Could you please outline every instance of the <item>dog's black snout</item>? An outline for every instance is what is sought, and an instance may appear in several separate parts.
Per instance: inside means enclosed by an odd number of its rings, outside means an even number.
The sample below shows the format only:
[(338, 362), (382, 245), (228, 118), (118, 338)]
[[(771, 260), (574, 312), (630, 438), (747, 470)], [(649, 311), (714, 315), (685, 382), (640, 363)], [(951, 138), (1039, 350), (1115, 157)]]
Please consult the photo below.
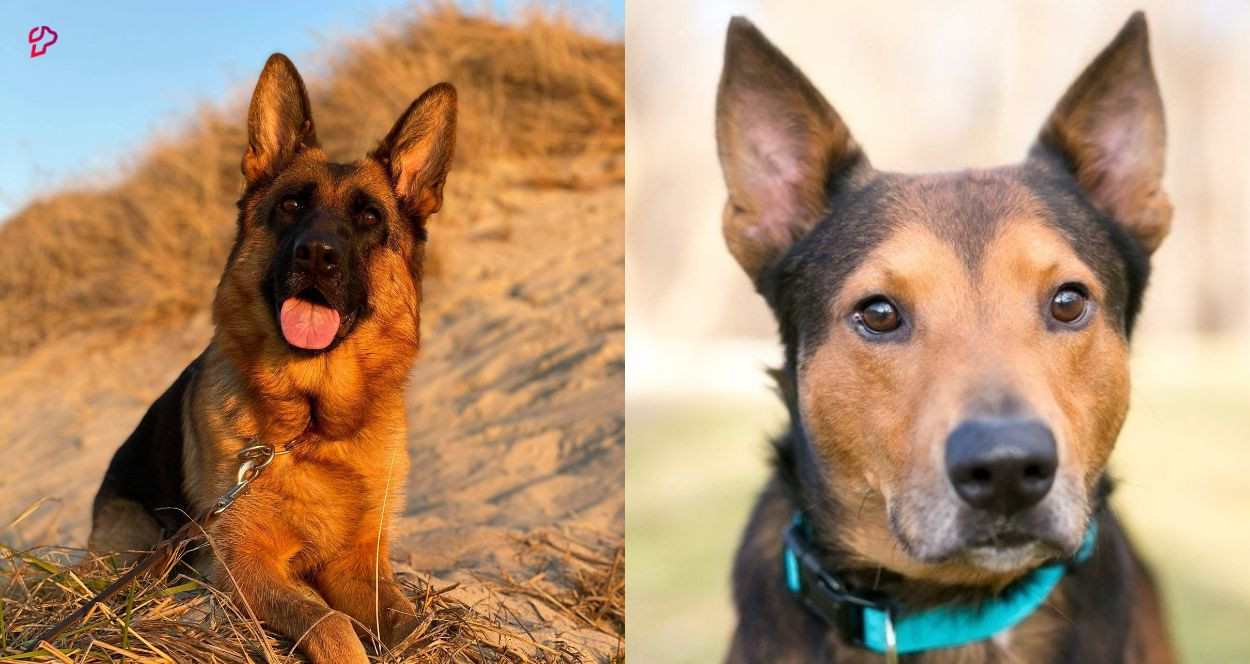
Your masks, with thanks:
[(1056, 443), (1050, 429), (1038, 420), (993, 418), (969, 420), (961, 424), (949, 435), (946, 445), (946, 463), (948, 475), (958, 495), (967, 503), (975, 508), (1005, 515), (1021, 511), (1040, 502), (1051, 488), (1058, 463)]
[(304, 234), (298, 238), (294, 250), (294, 262), (297, 269), (315, 276), (330, 276), (338, 270), (341, 260), (342, 252), (341, 243), (333, 235), (313, 231)]

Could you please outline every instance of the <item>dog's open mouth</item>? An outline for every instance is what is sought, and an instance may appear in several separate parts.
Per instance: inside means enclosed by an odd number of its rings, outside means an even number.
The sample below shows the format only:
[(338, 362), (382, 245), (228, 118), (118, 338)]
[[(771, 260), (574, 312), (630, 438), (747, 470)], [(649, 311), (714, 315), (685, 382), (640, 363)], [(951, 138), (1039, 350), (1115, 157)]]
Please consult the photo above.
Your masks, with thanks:
[(286, 341), (294, 347), (309, 350), (323, 350), (332, 344), (338, 335), (344, 322), (339, 312), (327, 303), (325, 298), (316, 288), (308, 288), (282, 302), (279, 313), (279, 320), (282, 333)]

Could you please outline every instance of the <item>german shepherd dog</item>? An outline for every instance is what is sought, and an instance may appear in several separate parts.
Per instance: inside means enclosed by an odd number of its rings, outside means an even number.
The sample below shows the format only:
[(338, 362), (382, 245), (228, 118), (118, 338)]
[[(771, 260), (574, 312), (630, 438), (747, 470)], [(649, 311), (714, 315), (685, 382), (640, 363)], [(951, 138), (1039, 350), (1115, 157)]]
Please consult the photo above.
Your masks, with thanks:
[(388, 646), (402, 640), (415, 626), (415, 610), (394, 581), (388, 558), (388, 521), (402, 506), (402, 485), (407, 473), (405, 387), (418, 347), (423, 250), (428, 216), (438, 211), (455, 144), (456, 90), (447, 83), (436, 84), (413, 102), (374, 151), (352, 163), (331, 163), (318, 147), (308, 95), (296, 68), (283, 54), (270, 56), (256, 86), (248, 114), (248, 146), (241, 163), (246, 185), (240, 202), (237, 235), (213, 303), (215, 331), (209, 346), (152, 406), (112, 460), (94, 502), (90, 549), (103, 552), (147, 550), (236, 485), (240, 451), (259, 443), (284, 450), (207, 529), (214, 555), (203, 561), (211, 581), (276, 630), (290, 637), (315, 662), (366, 662), (368, 657), (355, 629), (368, 630)]
[[(1107, 504), (1106, 466), (1129, 404), (1128, 343), (1148, 275), (1149, 259), (1169, 230), (1172, 208), (1161, 187), (1165, 146), (1164, 111), (1150, 60), (1146, 19), (1137, 12), (1060, 99), (1022, 163), (998, 168), (921, 176), (875, 170), (842, 120), (804, 75), (745, 18), (729, 24), (716, 121), (719, 155), (729, 193), (722, 226), (729, 249), (776, 315), (786, 360), (775, 374), (790, 415), (789, 429), (775, 441), (775, 473), (758, 500), (736, 559), (734, 575), (738, 622), (730, 662), (873, 662), (893, 648), (910, 662), (1169, 662), (1171, 656), (1159, 599), (1149, 576)], [(939, 646), (906, 649), (904, 622), (957, 614), (984, 628), (1010, 598), (1033, 593), (1042, 578), (1059, 579), (1023, 617), (977, 638), (942, 644), (958, 634), (927, 633)]]

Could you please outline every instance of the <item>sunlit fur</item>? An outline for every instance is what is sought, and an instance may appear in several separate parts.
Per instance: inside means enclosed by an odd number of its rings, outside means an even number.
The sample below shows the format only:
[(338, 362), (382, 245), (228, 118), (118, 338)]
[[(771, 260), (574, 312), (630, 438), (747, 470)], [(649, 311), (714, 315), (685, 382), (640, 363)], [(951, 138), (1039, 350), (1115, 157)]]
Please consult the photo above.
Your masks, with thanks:
[[(274, 54), (263, 71), (249, 111), (249, 146), (241, 164), (248, 183), (239, 204), (238, 234), (213, 301), (214, 335), (206, 350), (162, 398), (118, 452), (97, 497), (91, 542), (96, 551), (150, 548), (161, 531), (159, 515), (178, 505), (199, 515), (236, 483), (240, 450), (261, 443), (290, 451), (275, 458), (228, 509), (211, 521), (206, 533), (211, 546), (195, 564), (251, 614), (292, 639), (312, 662), (335, 663), (368, 661), (358, 632), (370, 642), (393, 646), (416, 626), (415, 610), (394, 580), (389, 560), (389, 523), (401, 511), (408, 468), (405, 386), (419, 346), (422, 260), (427, 217), (439, 209), (455, 142), (455, 89), (437, 84), (415, 101), (371, 154), (350, 164), (330, 163), (317, 145), (310, 103), (298, 74), (287, 58)], [(276, 273), (305, 221), (279, 218), (279, 200), (294, 188), (307, 193), (306, 211), (340, 236), (346, 248), (336, 287), (349, 283), (359, 307), (331, 345), (317, 352), (295, 348), (285, 340), (275, 308), (287, 294), (274, 292), (284, 276)], [(156, 496), (140, 487), (155, 455), (180, 460), (180, 467), (155, 470), (180, 476), (180, 490)], [(377, 210), (378, 223), (362, 224), (357, 215), (362, 199)]]

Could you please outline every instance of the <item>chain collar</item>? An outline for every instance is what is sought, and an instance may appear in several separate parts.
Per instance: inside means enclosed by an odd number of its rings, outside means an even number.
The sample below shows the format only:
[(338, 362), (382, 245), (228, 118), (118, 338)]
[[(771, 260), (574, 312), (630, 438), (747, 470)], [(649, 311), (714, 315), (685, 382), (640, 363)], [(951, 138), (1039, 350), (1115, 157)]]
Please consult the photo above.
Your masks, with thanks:
[[(242, 462), (237, 473), (236, 484), (224, 493), (214, 504), (210, 509), (213, 516), (219, 515), (231, 506), (242, 492), (259, 476), (261, 471), (266, 467), (278, 456), (289, 454), (297, 443), (298, 438), (280, 446), (274, 446), (262, 444), (254, 444), (243, 449), (235, 457)], [(250, 441), (254, 443), (260, 439), (253, 437)]]

